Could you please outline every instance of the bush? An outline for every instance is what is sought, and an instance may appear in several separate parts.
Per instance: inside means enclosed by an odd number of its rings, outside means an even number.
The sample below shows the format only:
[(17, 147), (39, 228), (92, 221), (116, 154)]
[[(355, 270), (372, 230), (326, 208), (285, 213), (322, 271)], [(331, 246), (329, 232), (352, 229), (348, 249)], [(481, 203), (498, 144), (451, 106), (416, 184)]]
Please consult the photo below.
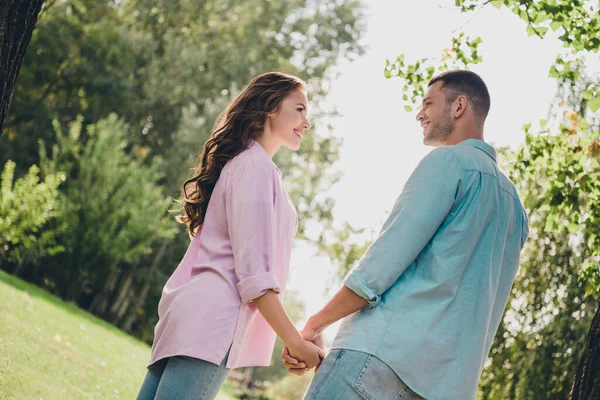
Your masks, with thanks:
[(49, 221), (56, 217), (59, 198), (58, 186), (65, 177), (60, 174), (48, 174), (42, 182), (39, 175), (40, 171), (36, 165), (31, 166), (28, 173), (14, 182), (15, 162), (9, 161), (5, 164), (0, 181), (0, 257), (17, 266), (14, 272), (18, 272), (26, 263), (34, 263), (46, 255), (52, 255), (63, 251), (64, 247), (56, 244), (57, 229), (48, 226)]
[[(55, 123), (57, 142), (49, 152), (41, 143), (40, 157), (43, 171), (51, 173), (58, 170), (66, 171), (67, 181), (61, 191), (60, 221), (67, 227), (59, 239), (68, 251), (51, 261), (50, 281), (56, 282), (58, 291), (64, 297), (110, 320), (122, 318), (131, 303), (136, 279), (143, 279), (150, 267), (147, 261), (158, 242), (172, 239), (176, 231), (174, 219), (166, 212), (173, 202), (164, 193), (159, 181), (163, 178), (159, 157), (149, 162), (144, 149), (131, 148), (126, 138), (129, 127), (114, 115), (85, 127), (81, 118), (71, 123), (65, 135)], [(116, 303), (118, 307), (111, 311), (107, 307)]]

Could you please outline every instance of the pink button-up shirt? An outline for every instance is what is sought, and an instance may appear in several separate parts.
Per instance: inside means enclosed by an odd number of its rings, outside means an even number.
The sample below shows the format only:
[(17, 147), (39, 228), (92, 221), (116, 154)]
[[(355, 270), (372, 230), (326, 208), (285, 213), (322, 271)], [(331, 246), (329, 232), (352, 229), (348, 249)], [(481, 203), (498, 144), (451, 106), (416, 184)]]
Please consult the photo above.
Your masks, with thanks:
[(226, 368), (270, 365), (276, 335), (251, 301), (269, 290), (277, 292), (282, 300), (288, 273), (292, 243), (297, 227), (296, 209), (282, 184), (280, 171), (258, 142), (251, 141), (250, 147), (228, 162), (223, 169), (213, 191), (202, 227), (192, 240), (183, 259), (164, 287), (158, 309), (159, 320), (156, 326), (150, 364), (166, 357), (181, 355), (197, 358), (219, 365), (231, 346)]

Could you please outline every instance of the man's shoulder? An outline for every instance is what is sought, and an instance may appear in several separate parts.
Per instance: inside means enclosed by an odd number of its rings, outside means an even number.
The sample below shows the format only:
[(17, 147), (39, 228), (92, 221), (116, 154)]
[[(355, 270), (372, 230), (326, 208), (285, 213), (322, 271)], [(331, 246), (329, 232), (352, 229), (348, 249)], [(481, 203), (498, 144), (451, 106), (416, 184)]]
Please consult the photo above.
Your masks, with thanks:
[(422, 159), (420, 163), (422, 167), (443, 168), (442, 170), (448, 171), (448, 169), (455, 169), (459, 170), (464, 168), (460, 155), (455, 152), (452, 146), (441, 146), (435, 148)]
[(484, 151), (479, 148), (471, 146), (465, 146), (455, 145), (453, 146), (447, 146), (439, 147), (453, 154), (465, 172), (472, 172), (484, 174), (494, 177), (498, 186), (514, 198), (518, 200), (519, 198), (517, 190), (514, 184), (504, 170), (498, 165), (497, 161)]
[(481, 150), (475, 147), (469, 146), (451, 145), (439, 147), (443, 149), (450, 153), (462, 164), (468, 164), (474, 160), (480, 158), (480, 157), (485, 158), (489, 157)]
[(437, 148), (451, 154), (464, 171), (477, 171), (496, 176), (498, 175), (499, 167), (494, 157), (482, 149), (477, 147), (465, 145), (451, 145), (447, 146), (444, 146)]

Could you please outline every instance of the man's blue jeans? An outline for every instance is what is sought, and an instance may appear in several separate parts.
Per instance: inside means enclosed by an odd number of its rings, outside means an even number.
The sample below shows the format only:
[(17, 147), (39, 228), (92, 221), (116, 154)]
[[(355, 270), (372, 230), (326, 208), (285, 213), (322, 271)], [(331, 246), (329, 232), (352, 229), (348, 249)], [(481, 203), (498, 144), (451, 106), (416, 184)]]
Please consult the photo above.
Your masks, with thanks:
[(345, 349), (334, 349), (327, 354), (304, 396), (304, 400), (408, 400), (423, 400), (423, 398), (412, 391), (394, 372), (389, 366), (374, 356), (367, 353)]

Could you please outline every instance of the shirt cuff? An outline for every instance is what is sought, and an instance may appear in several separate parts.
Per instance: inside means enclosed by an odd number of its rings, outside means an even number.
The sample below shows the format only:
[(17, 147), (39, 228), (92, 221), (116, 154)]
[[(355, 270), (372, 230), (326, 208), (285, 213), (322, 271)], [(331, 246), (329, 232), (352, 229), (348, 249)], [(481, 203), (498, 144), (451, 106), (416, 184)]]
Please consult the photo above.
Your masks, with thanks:
[(273, 272), (265, 272), (245, 278), (237, 283), (237, 288), (243, 303), (246, 303), (263, 295), (269, 290), (271, 290), (279, 294), (282, 291), (275, 275)]
[(368, 302), (367, 308), (372, 308), (378, 305), (382, 297), (376, 293), (368, 284), (366, 280), (362, 274), (356, 268), (349, 273), (343, 284), (359, 296), (367, 300)]

